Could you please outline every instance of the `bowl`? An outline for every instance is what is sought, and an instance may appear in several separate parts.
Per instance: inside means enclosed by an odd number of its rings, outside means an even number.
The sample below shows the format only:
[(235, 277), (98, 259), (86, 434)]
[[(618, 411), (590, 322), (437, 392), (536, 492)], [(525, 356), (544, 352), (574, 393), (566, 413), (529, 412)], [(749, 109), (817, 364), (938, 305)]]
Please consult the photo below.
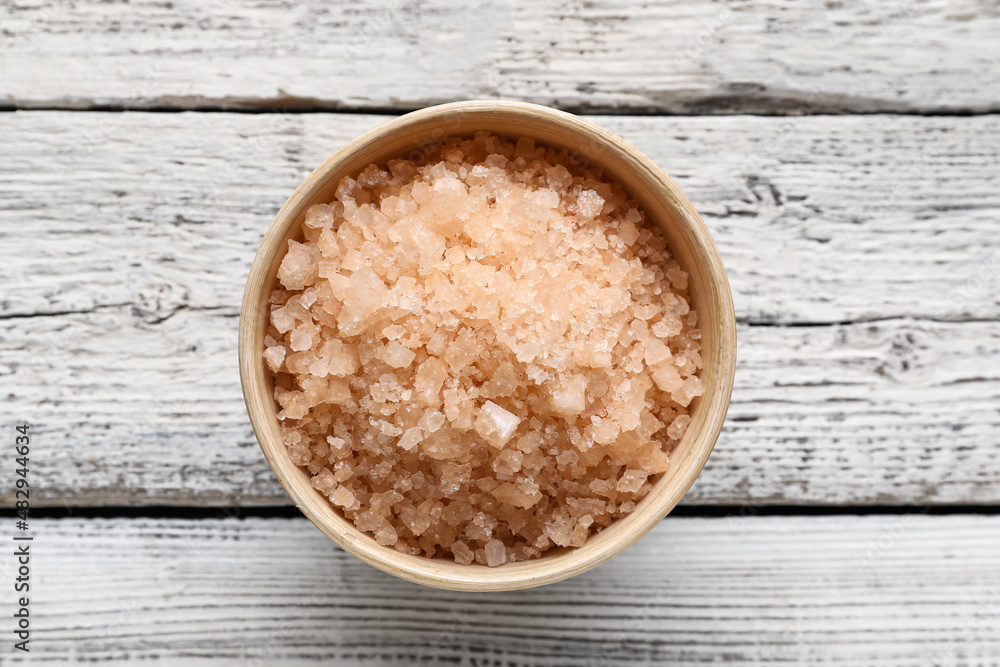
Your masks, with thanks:
[[(268, 463), (296, 505), (327, 536), (346, 551), (377, 568), (404, 579), (439, 588), (470, 591), (514, 590), (548, 584), (582, 573), (612, 558), (644, 535), (673, 509), (700, 473), (715, 444), (727, 412), (734, 376), (736, 340), (733, 304), (726, 273), (707, 227), (677, 185), (651, 160), (615, 134), (587, 120), (543, 106), (509, 101), (469, 101), (441, 105), (406, 114), (372, 129), (333, 154), (302, 182), (282, 207), (261, 242), (249, 273), (242, 305), (239, 336), (239, 362), (243, 392), (251, 424)], [(611, 178), (618, 181), (662, 230), (674, 256), (689, 274), (689, 295), (701, 322), (704, 394), (690, 404), (691, 424), (671, 455), (671, 465), (632, 512), (591, 537), (582, 547), (549, 550), (535, 560), (511, 563), (496, 568), (405, 554), (378, 544), (373, 537), (360, 531), (320, 492), (311, 486), (309, 475), (293, 463), (280, 437), (271, 376), (262, 355), (269, 314), (269, 294), (275, 286), (277, 270), (290, 238), (299, 238), (305, 211), (312, 205), (332, 201), (340, 177), (355, 174), (368, 165), (400, 156), (416, 158), (449, 135), (470, 135), (479, 129), (513, 137), (529, 137), (542, 144), (567, 149), (579, 166), (597, 165)]]

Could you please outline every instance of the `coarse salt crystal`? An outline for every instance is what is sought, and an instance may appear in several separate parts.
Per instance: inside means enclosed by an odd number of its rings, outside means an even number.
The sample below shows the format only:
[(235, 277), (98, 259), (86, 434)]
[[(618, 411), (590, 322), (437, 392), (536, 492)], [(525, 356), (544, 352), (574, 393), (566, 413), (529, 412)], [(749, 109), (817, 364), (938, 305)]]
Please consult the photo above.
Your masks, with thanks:
[(462, 540), (457, 540), (452, 543), (451, 550), (456, 562), (461, 565), (470, 565), (474, 560), (474, 553)]
[(669, 364), (665, 364), (654, 371), (652, 376), (653, 380), (659, 389), (668, 393), (672, 393), (684, 383), (676, 367)]
[(395, 368), (404, 368), (410, 365), (416, 356), (414, 352), (396, 341), (392, 341), (383, 348), (382, 355), (382, 359), (389, 365)]
[(278, 371), (281, 367), (286, 355), (286, 348), (279, 345), (278, 345), (265, 349), (264, 355), (267, 362), (272, 371)]
[(300, 329), (294, 329), (290, 335), (290, 346), (293, 351), (304, 351), (309, 349), (312, 347), (313, 339), (313, 335)]
[(640, 489), (645, 482), (647, 477), (647, 473), (643, 471), (633, 470), (627, 470), (618, 481), (616, 488), (619, 492), (634, 493)]
[(334, 504), (344, 508), (349, 508), (353, 506), (356, 500), (354, 494), (347, 488), (343, 486), (340, 486), (331, 494), (330, 499)]
[(486, 558), (488, 567), (497, 567), (504, 564), (507, 559), (505, 548), (503, 543), (495, 538), (486, 543), (485, 549)]
[(386, 337), (389, 340), (393, 341), (402, 338), (406, 333), (406, 329), (399, 325), (394, 324), (389, 326), (388, 326), (382, 330), (382, 335)]
[(282, 307), (280, 307), (271, 311), (271, 321), (279, 333), (283, 334), (291, 330), (295, 324), (295, 319), (287, 309)]
[(487, 400), (483, 405), (474, 423), (476, 431), (490, 444), (497, 448), (502, 448), (510, 439), (520, 423), (520, 418), (491, 401)]
[(652, 367), (658, 366), (665, 361), (669, 361), (672, 355), (669, 349), (661, 340), (654, 338), (650, 338), (644, 342), (643, 346), (644, 350), (644, 357), (646, 364)]
[(412, 427), (404, 432), (397, 443), (399, 448), (407, 451), (411, 450), (419, 444), (423, 436), (421, 429), (418, 427)]
[(580, 414), (586, 407), (586, 392), (587, 384), (586, 377), (581, 374), (576, 374), (563, 380), (555, 385), (552, 391), (552, 400), (555, 410), (561, 414), (570, 417)]
[(682, 406), (687, 407), (695, 397), (704, 394), (704, 389), (699, 377), (693, 376), (686, 379), (681, 386), (671, 392), (671, 398)]
[(601, 211), (604, 205), (604, 199), (593, 190), (586, 190), (581, 193), (577, 203), (579, 215), (585, 218), (592, 218), (598, 215)]
[(691, 421), (691, 417), (685, 413), (675, 418), (668, 428), (667, 433), (668, 437), (678, 440), (682, 438), (687, 428)]

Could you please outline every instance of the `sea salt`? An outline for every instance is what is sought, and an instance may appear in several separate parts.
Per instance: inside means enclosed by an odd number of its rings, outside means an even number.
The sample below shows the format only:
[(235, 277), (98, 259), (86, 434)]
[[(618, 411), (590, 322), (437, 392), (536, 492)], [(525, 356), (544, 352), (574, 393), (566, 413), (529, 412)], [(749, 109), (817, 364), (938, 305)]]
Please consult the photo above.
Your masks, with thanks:
[(492, 539), (484, 546), (486, 560), (489, 567), (496, 567), (504, 564), (507, 560), (506, 553), (503, 542), (496, 539)]
[(428, 149), (419, 164), (404, 158), (370, 166), (337, 184), (335, 200), (307, 210), (301, 239), (290, 242), (279, 267), (263, 357), (273, 374), (280, 429), (292, 460), (310, 473), (313, 486), (381, 545), (406, 553), (451, 558), (458, 564), (498, 565), (537, 557), (554, 546), (576, 547), (632, 509), (669, 465), (669, 452), (690, 426), (689, 406), (703, 393), (700, 333), (687, 293), (688, 277), (628, 194), (593, 168), (581, 169), (571, 155), (524, 138), (514, 141), (480, 132), (472, 139), (449, 138)]
[(512, 436), (520, 422), (520, 418), (496, 404), (488, 400), (483, 405), (474, 423), (476, 431), (483, 439), (496, 448), (502, 448)]

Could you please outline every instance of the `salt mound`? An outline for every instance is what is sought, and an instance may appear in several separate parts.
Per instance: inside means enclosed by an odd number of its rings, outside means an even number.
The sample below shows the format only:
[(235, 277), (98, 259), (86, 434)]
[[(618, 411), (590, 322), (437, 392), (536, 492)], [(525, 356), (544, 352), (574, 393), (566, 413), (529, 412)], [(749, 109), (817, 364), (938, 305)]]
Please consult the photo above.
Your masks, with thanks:
[(313, 485), (379, 543), (405, 553), (448, 556), (462, 564), (497, 565), (536, 557), (553, 546), (579, 547), (590, 535), (631, 511), (669, 464), (669, 454), (689, 425), (689, 403), (702, 393), (699, 323), (687, 297), (687, 276), (622, 188), (594, 170), (576, 173), (566, 152), (478, 132), (474, 139), (449, 138), (422, 164), (393, 159), (384, 168), (374, 165), (339, 183), (334, 201), (308, 209), (302, 242), (291, 241), (278, 273), (264, 358), (274, 374), (282, 436), (294, 462), (310, 471)]

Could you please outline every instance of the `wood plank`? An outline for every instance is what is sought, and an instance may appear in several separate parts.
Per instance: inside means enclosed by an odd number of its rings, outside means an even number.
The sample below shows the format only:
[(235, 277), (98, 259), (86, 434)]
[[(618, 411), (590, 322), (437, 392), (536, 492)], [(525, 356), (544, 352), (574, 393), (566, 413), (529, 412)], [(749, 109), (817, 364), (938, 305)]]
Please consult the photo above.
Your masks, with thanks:
[[(1000, 197), (1000, 116), (957, 118), (867, 117), (595, 118), (630, 140), (673, 175), (709, 223), (728, 267), (740, 321), (756, 323), (831, 323), (897, 317), (982, 320), (1000, 318), (1000, 237), (996, 233)], [(29, 112), (0, 115), (0, 154), (11, 156), (0, 164), (1, 276), (19, 286), (0, 297), (0, 317), (78, 311), (127, 304), (146, 322), (164, 318), (179, 308), (232, 308), (239, 303), (244, 279), (257, 244), (274, 214), (301, 179), (335, 149), (385, 118), (376, 116)]]
[[(811, 117), (793, 120), (740, 117), (697, 119), (598, 118), (627, 136), (677, 176), (714, 229), (732, 277), (741, 326), (740, 364), (729, 423), (709, 466), (688, 497), (689, 504), (1000, 503), (1000, 474), (993, 462), (998, 426), (1000, 271), (995, 223), (1000, 206), (998, 157), (989, 151), (1000, 132), (1000, 118)], [(240, 394), (235, 356), (238, 307), (243, 280), (257, 242), (281, 201), (314, 163), (380, 118), (354, 115), (124, 114), (33, 112), (0, 115), (0, 142), (9, 158), (0, 165), (0, 318), (0, 367), (10, 418), (35, 424), (39, 503), (58, 505), (287, 503), (249, 432)]]
[[(909, 319), (876, 323), (806, 327), (740, 326), (737, 377), (728, 421), (708, 465), (685, 500), (687, 505), (1000, 503), (1000, 472), (995, 461), (1000, 412), (1000, 323), (941, 323)], [(247, 421), (239, 385), (235, 348), (237, 321), (234, 311), (180, 310), (164, 321), (150, 325), (124, 307), (82, 314), (9, 320), (0, 333), (0, 373), (4, 378), (8, 420), (25, 420), (33, 425), (34, 497), (38, 505), (213, 505), (289, 503), (259, 451)], [(13, 506), (13, 488), (1, 489), (3, 504)]]
[(694, 0), (596, 0), (589, 2), (480, 2), (348, 0), (332, 8), (317, 0), (290, 4), (279, 0), (232, 0), (222, 3), (146, 0), (65, 4), (52, 0), (0, 5), (0, 101), (4, 106), (85, 108), (102, 105), (131, 108), (414, 108), (438, 101), (486, 97), (515, 98), (574, 109), (613, 109), (678, 113), (871, 112), (985, 112), (997, 110), (1000, 16), (991, 0), (974, 0), (861, 4), (787, 0), (711, 3)]
[[(764, 664), (884, 665), (992, 665), (1000, 650), (1000, 518), (993, 516), (916, 516), (703, 518), (667, 519), (630, 550), (588, 574), (541, 589), (484, 596), (427, 589), (386, 576), (340, 551), (303, 519), (67, 519), (34, 521), (31, 664), (98, 662), (212, 665), (282, 664), (410, 665), (443, 663), (517, 666)], [(20, 664), (17, 654), (5, 653), (5, 664)]]

